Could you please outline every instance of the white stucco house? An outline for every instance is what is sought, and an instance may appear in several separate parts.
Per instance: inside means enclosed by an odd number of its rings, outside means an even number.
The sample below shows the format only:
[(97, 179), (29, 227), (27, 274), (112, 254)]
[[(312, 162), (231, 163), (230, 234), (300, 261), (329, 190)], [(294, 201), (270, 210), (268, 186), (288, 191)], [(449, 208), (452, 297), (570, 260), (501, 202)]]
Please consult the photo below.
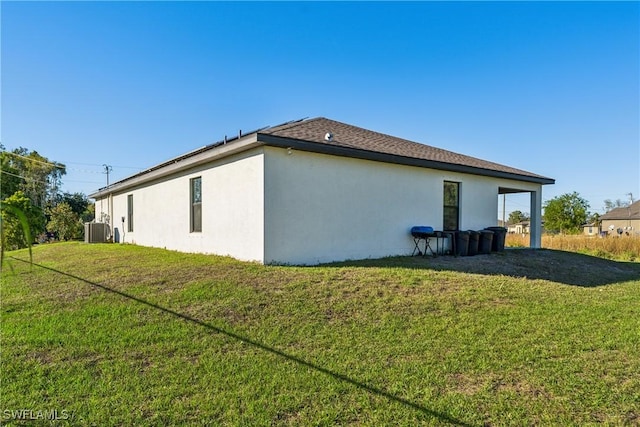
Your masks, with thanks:
[(531, 193), (530, 247), (540, 247), (541, 198), (542, 186), (555, 183), (553, 179), (521, 170), (323, 118), (296, 121), (247, 133), (198, 149), (112, 184), (90, 195), (96, 202), (96, 218), (108, 222), (120, 242), (198, 253), (229, 255), (238, 259), (263, 263), (304, 264), (411, 254), (415, 245), (409, 231), (414, 225), (428, 225), (437, 230), (479, 229), (496, 224), (499, 194), (520, 192)]

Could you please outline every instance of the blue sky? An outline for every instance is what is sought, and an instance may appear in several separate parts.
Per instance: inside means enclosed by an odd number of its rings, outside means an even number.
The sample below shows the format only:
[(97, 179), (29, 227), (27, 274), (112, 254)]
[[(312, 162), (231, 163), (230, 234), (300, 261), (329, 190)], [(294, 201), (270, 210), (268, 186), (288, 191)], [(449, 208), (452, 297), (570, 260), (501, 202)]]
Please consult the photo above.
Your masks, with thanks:
[[(227, 136), (300, 118), (321, 116), (556, 178), (556, 185), (543, 187), (543, 201), (574, 190), (590, 202), (592, 212), (602, 212), (604, 199), (640, 199), (640, 8), (638, 2), (469, 2), (350, 3), (282, 2), (1, 2), (1, 143), (9, 150), (22, 146), (68, 166), (63, 190), (88, 194), (106, 184), (101, 164), (112, 165), (111, 182)], [(508, 196), (506, 210), (528, 210), (528, 197)]]

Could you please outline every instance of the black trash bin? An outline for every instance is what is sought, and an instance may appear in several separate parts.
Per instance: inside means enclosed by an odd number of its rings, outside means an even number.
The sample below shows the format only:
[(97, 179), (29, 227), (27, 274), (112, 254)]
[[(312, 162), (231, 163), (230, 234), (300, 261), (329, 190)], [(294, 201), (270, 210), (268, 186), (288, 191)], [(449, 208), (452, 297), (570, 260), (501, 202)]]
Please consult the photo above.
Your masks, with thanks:
[(492, 245), (492, 251), (497, 252), (503, 252), (505, 248), (505, 241), (507, 229), (503, 227), (487, 227), (486, 229), (494, 232), (493, 240)]
[(469, 241), (468, 254), (469, 256), (473, 256), (478, 254), (479, 242), (480, 233), (477, 231), (472, 230), (468, 230), (469, 234)]
[(469, 238), (469, 231), (458, 231), (455, 233), (456, 243), (456, 256), (468, 256)]
[(481, 254), (490, 254), (492, 247), (493, 240), (494, 236), (494, 232), (490, 230), (481, 230), (480, 235), (478, 253)]

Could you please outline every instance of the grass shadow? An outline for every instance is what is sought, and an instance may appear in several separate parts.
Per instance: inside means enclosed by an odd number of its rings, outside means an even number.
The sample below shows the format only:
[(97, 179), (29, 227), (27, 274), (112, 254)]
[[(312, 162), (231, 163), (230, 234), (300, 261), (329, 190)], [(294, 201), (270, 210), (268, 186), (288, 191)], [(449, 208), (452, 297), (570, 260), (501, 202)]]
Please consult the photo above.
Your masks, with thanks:
[(353, 261), (326, 264), (322, 266), (387, 267), (436, 270), (437, 271), (451, 271), (487, 275), (502, 275), (516, 278), (539, 279), (575, 286), (588, 287), (604, 286), (634, 280), (640, 280), (640, 263), (616, 261), (578, 253), (546, 249), (530, 249), (508, 249), (504, 252), (464, 257), (440, 256), (435, 258), (418, 256), (408, 257), (394, 257)]
[[(379, 388), (361, 382), (348, 376), (302, 359), (236, 333), (219, 327), (190, 316), (132, 295), (75, 275), (36, 263), (32, 263), (32, 265), (73, 279), (91, 286), (127, 299), (154, 309), (195, 325), (205, 328), (213, 332), (221, 334), (282, 358), (349, 384), (362, 390), (385, 398), (422, 413), (436, 420), (440, 423), (463, 426), (471, 425), (448, 415), (428, 408)], [(29, 261), (14, 257), (10, 257), (18, 261), (28, 263)]]

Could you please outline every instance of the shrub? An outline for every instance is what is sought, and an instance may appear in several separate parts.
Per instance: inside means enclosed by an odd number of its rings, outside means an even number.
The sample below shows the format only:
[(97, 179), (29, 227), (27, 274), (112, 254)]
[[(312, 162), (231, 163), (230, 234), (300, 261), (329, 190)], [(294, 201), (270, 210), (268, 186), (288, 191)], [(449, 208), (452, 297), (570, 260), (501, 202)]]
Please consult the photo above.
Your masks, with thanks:
[(2, 201), (1, 216), (2, 214), (2, 244), (4, 250), (13, 250), (28, 247), (32, 242), (32, 236), (35, 236), (44, 231), (44, 226), (45, 218), (41, 209), (33, 205), (28, 197), (21, 191), (17, 191), (16, 193)]
[(82, 237), (83, 228), (79, 216), (74, 212), (69, 204), (65, 202), (62, 202), (52, 208), (47, 209), (47, 214), (51, 217), (47, 225), (47, 230), (56, 234), (60, 240), (68, 240)]

